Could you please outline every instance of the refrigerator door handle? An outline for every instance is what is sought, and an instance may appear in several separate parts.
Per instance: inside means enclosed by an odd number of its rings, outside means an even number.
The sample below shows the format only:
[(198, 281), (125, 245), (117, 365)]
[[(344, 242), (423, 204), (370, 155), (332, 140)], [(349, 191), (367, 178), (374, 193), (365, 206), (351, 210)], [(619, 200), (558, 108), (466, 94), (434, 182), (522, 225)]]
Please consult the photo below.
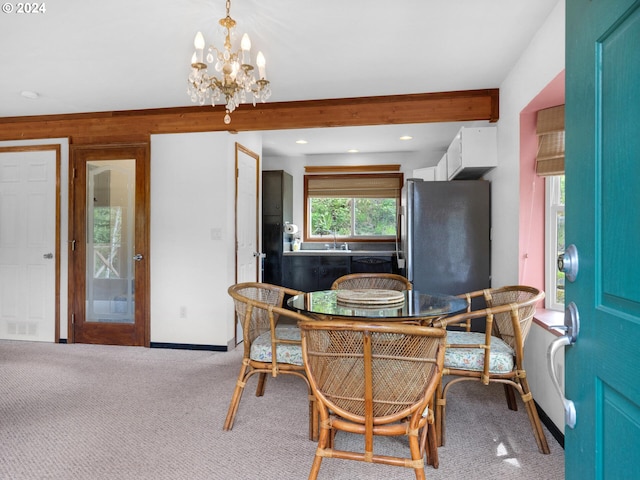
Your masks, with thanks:
[(406, 276), (409, 281), (413, 283), (413, 251), (414, 247), (413, 242), (413, 229), (414, 227), (412, 219), (413, 212), (414, 190), (414, 182), (408, 179), (407, 184), (407, 200), (405, 220), (406, 230), (405, 232), (406, 236), (405, 249), (406, 247), (405, 255), (406, 263), (405, 261), (406, 272)]

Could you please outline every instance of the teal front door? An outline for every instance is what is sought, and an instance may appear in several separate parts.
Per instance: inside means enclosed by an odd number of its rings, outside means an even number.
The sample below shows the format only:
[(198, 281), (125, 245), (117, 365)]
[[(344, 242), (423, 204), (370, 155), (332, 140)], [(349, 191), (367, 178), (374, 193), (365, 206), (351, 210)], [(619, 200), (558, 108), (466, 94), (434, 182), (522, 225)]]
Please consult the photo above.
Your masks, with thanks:
[(575, 402), (577, 422), (574, 429), (565, 428), (566, 479), (640, 479), (640, 41), (640, 0), (567, 0), (566, 88), (566, 242), (576, 245), (579, 255), (579, 270), (574, 283), (567, 282), (566, 299), (576, 303), (580, 318), (580, 331), (575, 345), (566, 348), (565, 388), (567, 397)]

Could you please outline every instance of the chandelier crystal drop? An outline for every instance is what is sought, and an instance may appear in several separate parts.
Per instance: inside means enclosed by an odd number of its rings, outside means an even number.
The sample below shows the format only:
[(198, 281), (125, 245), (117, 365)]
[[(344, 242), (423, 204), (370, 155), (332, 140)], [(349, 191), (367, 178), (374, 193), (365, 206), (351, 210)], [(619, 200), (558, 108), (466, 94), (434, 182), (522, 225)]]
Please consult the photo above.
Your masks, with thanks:
[[(193, 102), (201, 105), (210, 102), (213, 107), (217, 103), (226, 105), (225, 125), (232, 121), (230, 115), (241, 103), (246, 103), (249, 97), (255, 107), (257, 101), (265, 102), (271, 96), (270, 82), (266, 79), (265, 58), (261, 51), (257, 53), (256, 64), (258, 68), (258, 79), (256, 80), (254, 67), (251, 63), (250, 53), (251, 42), (246, 32), (242, 37), (240, 48), (233, 52), (231, 42), (232, 32), (237, 22), (230, 17), (230, 0), (226, 0), (226, 17), (219, 20), (225, 36), (224, 47), (222, 51), (212, 45), (204, 58), (205, 40), (201, 32), (197, 33), (194, 41), (195, 51), (191, 60), (191, 72), (188, 77), (189, 86), (187, 92)], [(208, 69), (211, 64), (215, 73), (209, 74)]]

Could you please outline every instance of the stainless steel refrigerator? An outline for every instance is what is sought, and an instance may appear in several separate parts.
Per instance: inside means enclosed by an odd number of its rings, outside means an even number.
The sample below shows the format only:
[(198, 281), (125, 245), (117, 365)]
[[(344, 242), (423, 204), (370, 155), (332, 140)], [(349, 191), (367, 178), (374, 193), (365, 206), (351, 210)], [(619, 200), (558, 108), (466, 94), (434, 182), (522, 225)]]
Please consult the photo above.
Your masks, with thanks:
[(491, 233), (490, 194), (490, 182), (484, 180), (424, 181), (417, 179), (408, 179), (403, 192), (406, 211), (403, 232), (403, 247), (405, 259), (406, 275), (417, 291), (451, 294), (459, 294), (491, 287), (490, 237)]

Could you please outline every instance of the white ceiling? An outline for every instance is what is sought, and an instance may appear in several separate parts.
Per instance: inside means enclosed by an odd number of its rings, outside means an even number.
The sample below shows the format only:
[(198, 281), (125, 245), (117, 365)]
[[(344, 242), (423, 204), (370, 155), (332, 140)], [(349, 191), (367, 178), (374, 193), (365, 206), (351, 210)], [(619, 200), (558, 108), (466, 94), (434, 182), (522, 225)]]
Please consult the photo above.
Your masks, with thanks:
[[(251, 35), (253, 56), (261, 49), (267, 60), (267, 74), (274, 92), (269, 102), (498, 88), (544, 20), (560, 0), (232, 0), (231, 15), (237, 22), (238, 38), (245, 31)], [(44, 3), (47, 12), (35, 14), (0, 13), (0, 117), (192, 106), (185, 89), (195, 34), (200, 29), (209, 44), (220, 45), (223, 41), (216, 22), (224, 16), (225, 0), (58, 0)], [(459, 123), (384, 127), (314, 129), (303, 131), (270, 132), (264, 136), (264, 153), (289, 155), (345, 152), (349, 147), (365, 151), (441, 151), (457, 131)], [(23, 98), (22, 91), (37, 92), (38, 99)], [(415, 140), (402, 142), (397, 137), (409, 133)], [(304, 147), (292, 141), (304, 137), (310, 142)]]

